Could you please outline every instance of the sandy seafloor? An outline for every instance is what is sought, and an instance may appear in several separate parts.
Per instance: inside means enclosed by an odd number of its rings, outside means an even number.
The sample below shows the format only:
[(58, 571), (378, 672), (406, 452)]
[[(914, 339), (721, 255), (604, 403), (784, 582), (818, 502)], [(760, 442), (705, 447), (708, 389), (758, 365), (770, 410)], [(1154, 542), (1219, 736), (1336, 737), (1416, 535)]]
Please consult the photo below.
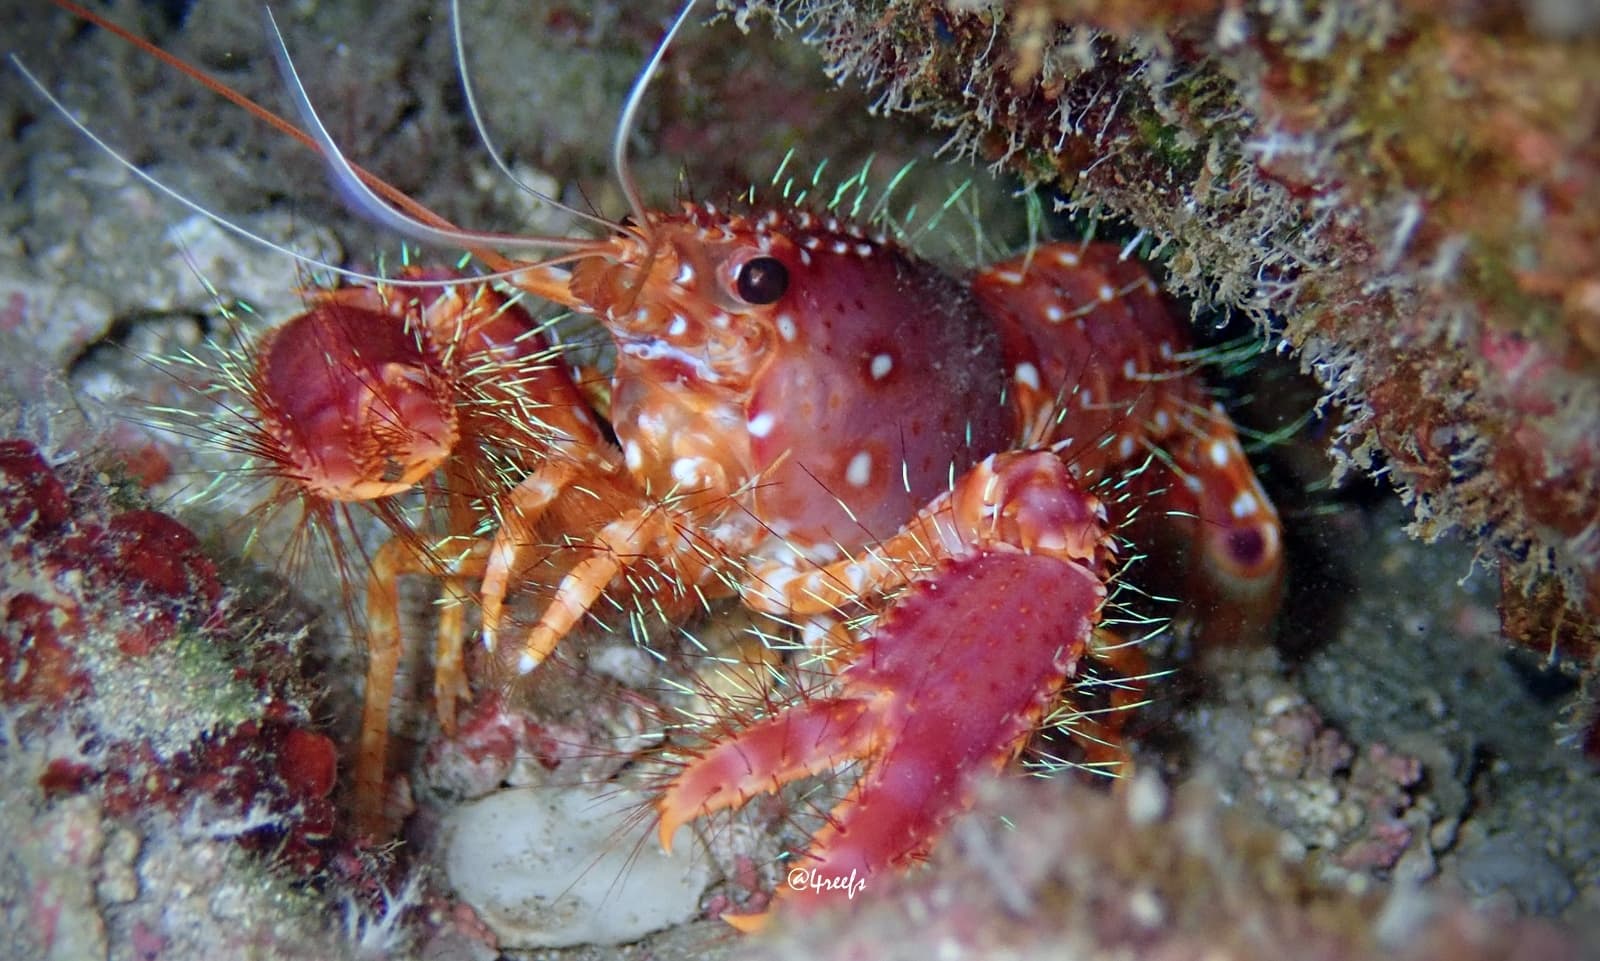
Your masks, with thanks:
[[(1294, 583), (1273, 649), (1224, 651), (1202, 658), (1167, 635), (1154, 644), (1180, 672), (1157, 686), (1141, 727), (1144, 766), (1176, 783), (1198, 777), (1223, 805), (1287, 830), (1286, 849), (1333, 883), (1379, 890), (1389, 883), (1501, 912), (1551, 917), (1591, 932), (1600, 916), (1600, 778), (1562, 739), (1575, 683), (1528, 653), (1509, 653), (1497, 639), (1496, 579), (1463, 543), (1422, 545), (1404, 536), (1405, 509), (1377, 485), (1327, 489), (1319, 431), (1308, 429), (1262, 454), (1266, 480), (1284, 510)], [(204, 407), (144, 355), (169, 353), (231, 330), (219, 307), (245, 301), (244, 331), (291, 315), (307, 269), (226, 232), (140, 183), (79, 135), (8, 71), (0, 108), (11, 133), (0, 213), (0, 378), (19, 405), (5, 425), (44, 445), (52, 457), (110, 465), (141, 444), (142, 404)], [(123, 45), (43, 7), (12, 0), (2, 17), (8, 43), (95, 131), (173, 187), (253, 231), (355, 266), (395, 257), (396, 246), (341, 211), (311, 157)], [(637, 178), (652, 201), (667, 202), (683, 181), (708, 198), (763, 180), (792, 145), (808, 167), (824, 157), (848, 171), (877, 149), (879, 172), (935, 153), (938, 135), (867, 117), (862, 94), (833, 89), (795, 35), (741, 34), (726, 25), (689, 31), (646, 104), (635, 151)], [(524, 201), (491, 171), (460, 109), (445, 23), (418, 3), (285, 5), (282, 14), (313, 95), (328, 104), (328, 124), (355, 157), (457, 222), (502, 229), (569, 229)], [(605, 167), (617, 105), (659, 31), (659, 21), (608, 7), (469, 3), (473, 64), (494, 136), (524, 171), (576, 202), (614, 213), (623, 207)], [(241, 499), (191, 497), (226, 460), (169, 432), (157, 437), (175, 472), (149, 496), (195, 528), (239, 583), (262, 582), (311, 621), (320, 718), (342, 738), (352, 730), (362, 663), (339, 622), (339, 592), (326, 575), (283, 586), (274, 572), (271, 538), (239, 558)], [(121, 3), (114, 14), (250, 92), (273, 101), (278, 84), (255, 11)], [(1240, 419), (1267, 428), (1293, 420), (1315, 400), (1287, 359), (1261, 359), (1230, 390), (1249, 399)], [(730, 947), (713, 924), (701, 923), (647, 947), (587, 951), (661, 957)], [(927, 161), (910, 193), (934, 197), (971, 172)], [(998, 185), (985, 205), (986, 233), (1002, 246), (1016, 216)], [(329, 952), (346, 950), (337, 895), (328, 892)], [(460, 939), (430, 942), (434, 956), (492, 956)], [(6, 780), (0, 808), (25, 809), (28, 787)], [(958, 252), (973, 245), (965, 213), (945, 233)], [(146, 876), (133, 898), (161, 898), (174, 889)], [(0, 897), (14, 899), (28, 890), (14, 873), (0, 882)], [(130, 910), (109, 899), (68, 918)], [(183, 955), (197, 940), (169, 939), (163, 958)], [(408, 731), (427, 738), (426, 713), (411, 710)], [(26, 926), (30, 909), (12, 900), (6, 916)], [(140, 956), (112, 937), (113, 957)]]

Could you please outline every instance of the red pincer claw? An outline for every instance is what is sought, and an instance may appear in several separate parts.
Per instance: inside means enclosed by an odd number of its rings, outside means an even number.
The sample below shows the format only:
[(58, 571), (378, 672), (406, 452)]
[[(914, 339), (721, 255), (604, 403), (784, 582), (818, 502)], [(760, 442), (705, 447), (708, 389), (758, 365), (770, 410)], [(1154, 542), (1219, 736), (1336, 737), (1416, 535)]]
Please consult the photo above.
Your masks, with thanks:
[[(1021, 453), (988, 460), (959, 483), (951, 500), (992, 516), (1028, 517), (1045, 494), (1039, 485), (1053, 481), (1055, 507), (1044, 515), (1073, 518), (1073, 529), (1055, 534), (1022, 528), (1006, 532), (1009, 541), (988, 542), (981, 533), (916, 580), (878, 622), (840, 678), (840, 695), (804, 702), (718, 743), (690, 763), (657, 803), (664, 847), (681, 824), (849, 760), (865, 760), (865, 772), (850, 794), (834, 808), (802, 862), (806, 884), (791, 884), (787, 899), (803, 903), (866, 884), (873, 876), (924, 855), (951, 817), (966, 808), (975, 780), (1015, 756), (1086, 654), (1105, 595), (1103, 561), (1108, 555), (1098, 502), (1080, 492), (1054, 458)], [(760, 924), (759, 915), (726, 918), (746, 930)], [(1017, 541), (1064, 545), (1028, 553)], [(1000, 492), (1001, 501), (961, 497), (977, 491)], [(1083, 544), (1084, 524), (1099, 531), (1095, 543)], [(971, 531), (958, 509), (946, 522)], [(1006, 492), (1015, 492), (1019, 502), (1006, 502)]]

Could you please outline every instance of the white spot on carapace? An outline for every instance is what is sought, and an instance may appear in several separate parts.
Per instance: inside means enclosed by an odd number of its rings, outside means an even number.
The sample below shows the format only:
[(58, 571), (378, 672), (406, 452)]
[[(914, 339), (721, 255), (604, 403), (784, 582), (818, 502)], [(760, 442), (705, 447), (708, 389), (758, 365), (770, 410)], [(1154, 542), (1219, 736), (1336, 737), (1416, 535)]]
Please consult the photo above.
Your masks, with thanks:
[(675, 316), (668, 328), (667, 332), (670, 337), (680, 337), (685, 334), (688, 328), (688, 323), (685, 317), (679, 316)]
[(1119, 455), (1122, 459), (1126, 460), (1131, 458), (1136, 448), (1135, 439), (1130, 435), (1123, 435), (1120, 439), (1118, 446)]
[(699, 459), (690, 457), (682, 457), (674, 460), (671, 470), (674, 481), (681, 486), (687, 488), (696, 487), (703, 483), (703, 476)]
[(799, 253), (802, 264), (808, 266), (813, 262), (809, 251), (802, 249)]
[(819, 248), (821, 244), (821, 239), (813, 235), (805, 237), (801, 242), (802, 246), (806, 249), (811, 250), (815, 250)]
[(540, 505), (552, 503), (559, 493), (559, 489), (556, 485), (541, 477), (534, 476), (525, 480), (521, 486), (523, 492), (533, 495), (532, 502)]
[(1046, 305), (1043, 312), (1046, 318), (1049, 322), (1058, 324), (1064, 321), (1066, 314), (1065, 310), (1057, 303), (1051, 303)]
[(1020, 272), (1012, 270), (1005, 270), (1001, 271), (995, 271), (994, 276), (1001, 282), (1013, 286), (1020, 285), (1023, 280), (1023, 276)]
[(874, 254), (875, 249), (871, 244), (865, 243), (856, 244), (855, 251), (858, 256), (864, 258), (868, 258)]
[(1041, 383), (1038, 370), (1031, 362), (1024, 362), (1017, 365), (1014, 374), (1016, 381), (1034, 390), (1040, 390)]
[(680, 265), (679, 270), (674, 279), (675, 283), (681, 286), (688, 286), (694, 282), (696, 275), (694, 268), (690, 263), (685, 262)]
[(1228, 465), (1231, 459), (1231, 452), (1228, 445), (1224, 441), (1214, 440), (1207, 445), (1207, 455), (1212, 465), (1220, 469)]
[(1162, 409), (1156, 411), (1153, 418), (1154, 424), (1158, 431), (1164, 433), (1169, 429), (1171, 419), (1166, 410)]
[(1097, 291), (1097, 296), (1100, 301), (1106, 303), (1112, 302), (1116, 297), (1116, 290), (1109, 285), (1101, 285)]
[(864, 450), (856, 453), (848, 463), (845, 476), (846, 482), (853, 487), (864, 487), (871, 481), (872, 463), (871, 453)]
[(1237, 519), (1244, 519), (1254, 514), (1259, 510), (1260, 502), (1252, 491), (1244, 490), (1237, 495), (1230, 505), (1230, 510), (1233, 517)]
[(843, 255), (848, 253), (850, 248), (848, 243), (844, 241), (835, 241), (832, 246), (832, 252), (839, 255)]
[(1122, 370), (1124, 378), (1128, 380), (1133, 380), (1137, 378), (1138, 374), (1138, 369), (1134, 359), (1129, 358), (1124, 361)]
[(821, 616), (813, 616), (804, 621), (801, 631), (801, 642), (804, 649), (808, 651), (820, 651), (826, 649), (826, 642), (830, 639), (832, 628), (836, 625), (832, 620)]
[(760, 573), (761, 594), (775, 601), (785, 607), (789, 606), (789, 586), (800, 574), (791, 566), (775, 566)]
[(1056, 260), (1060, 265), (1070, 267), (1077, 267), (1080, 263), (1080, 256), (1077, 251), (1067, 250), (1057, 251)]
[(1080, 406), (1087, 409), (1092, 406), (1094, 402), (1092, 389), (1083, 386), (1078, 392)]
[(664, 438), (667, 431), (666, 421), (660, 413), (647, 409), (639, 412), (634, 418), (637, 431), (636, 436), (655, 438)]
[(1171, 344), (1167, 342), (1161, 342), (1158, 346), (1158, 354), (1165, 360), (1171, 360), (1173, 357), (1173, 349)]
[(642, 450), (636, 442), (630, 440), (624, 443), (625, 466), (631, 471), (638, 471), (642, 466)]
[(1191, 474), (1184, 477), (1184, 486), (1192, 493), (1199, 495), (1203, 489), (1203, 485), (1200, 479)]
[(831, 542), (820, 542), (803, 548), (802, 552), (808, 560), (820, 564), (830, 563), (842, 557), (842, 552), (838, 546)]
[(770, 412), (763, 412), (748, 420), (748, 430), (751, 435), (759, 439), (767, 437), (775, 426), (775, 416)]
[(792, 342), (797, 338), (798, 330), (792, 315), (785, 313), (778, 316), (776, 322), (778, 333), (785, 342)]
[(894, 364), (893, 356), (888, 353), (881, 353), (874, 356), (870, 363), (870, 374), (874, 380), (881, 380), (892, 371)]

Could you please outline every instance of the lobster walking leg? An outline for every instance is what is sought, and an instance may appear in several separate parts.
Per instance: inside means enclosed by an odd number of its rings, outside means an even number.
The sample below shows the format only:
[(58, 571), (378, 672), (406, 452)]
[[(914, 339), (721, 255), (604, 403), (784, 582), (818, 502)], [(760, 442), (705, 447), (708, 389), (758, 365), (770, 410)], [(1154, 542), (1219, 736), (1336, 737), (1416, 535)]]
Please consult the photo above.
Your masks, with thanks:
[(1016, 398), (1019, 418), (1039, 444), (1050, 444), (1086, 483), (1117, 475), (1146, 495), (1128, 501), (1170, 519), (1156, 535), (1182, 539), (1172, 545), (1188, 556), (1186, 596), (1206, 606), (1206, 633), (1217, 636), (1258, 633), (1274, 615), (1282, 591), (1283, 557), (1279, 519), (1243, 451), (1232, 423), (1194, 374), (1189, 337), (1142, 267), (1111, 244), (1059, 244), (1043, 246), (1024, 256), (992, 266), (973, 279), (973, 290), (1000, 325), (1009, 360), (1018, 372)]
[(404, 646), (399, 616), (399, 578), (409, 574), (424, 574), (442, 579), (446, 586), (446, 597), (451, 601), (440, 621), (436, 646), (435, 683), (436, 712), (453, 720), (455, 698), (468, 696), (461, 644), (460, 597), (449, 587), (461, 579), (481, 576), (488, 544), (480, 542), (462, 557), (442, 561), (440, 551), (460, 542), (452, 537), (430, 549), (403, 538), (391, 538), (374, 554), (369, 574), (367, 602), (368, 658), (364, 703), (354, 775), (354, 802), (357, 832), (370, 837), (385, 837), (388, 833), (384, 808), (389, 720), (395, 680)]
[(1173, 472), (1178, 476), (1167, 496), (1168, 511), (1189, 519), (1192, 528), (1187, 596), (1210, 604), (1203, 623), (1208, 638), (1249, 637), (1261, 633), (1276, 614), (1284, 585), (1284, 557), (1279, 516), (1256, 477), (1225, 414), (1215, 405), (1191, 417), (1197, 423), (1170, 451)]

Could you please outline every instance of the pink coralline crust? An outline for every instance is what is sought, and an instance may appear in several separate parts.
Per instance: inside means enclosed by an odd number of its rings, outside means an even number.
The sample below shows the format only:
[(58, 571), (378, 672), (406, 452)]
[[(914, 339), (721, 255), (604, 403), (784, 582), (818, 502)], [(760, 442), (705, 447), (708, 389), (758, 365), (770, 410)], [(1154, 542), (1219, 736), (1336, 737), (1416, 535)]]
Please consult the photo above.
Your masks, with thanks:
[(0, 520), (7, 529), (25, 528), (31, 531), (44, 532), (54, 530), (66, 521), (70, 513), (65, 487), (32, 445), (24, 441), (11, 440), (0, 442)]
[(530, 721), (524, 713), (506, 710), (500, 697), (491, 695), (474, 702), (461, 717), (455, 736), (436, 738), (428, 747), (421, 767), (431, 784), (453, 795), (469, 798), (485, 795), (500, 786), (508, 777), (519, 755), (527, 749)]
[(137, 958), (159, 958), (167, 946), (167, 939), (157, 931), (152, 929), (142, 921), (137, 921), (133, 927), (129, 940)]
[[(497, 693), (489, 693), (475, 701), (464, 713), (454, 736), (438, 735), (427, 746), (417, 772), (428, 789), (462, 799), (480, 798), (516, 779), (517, 766), (531, 761), (535, 771), (552, 772), (571, 762), (592, 763), (605, 752), (600, 737), (541, 719)], [(626, 758), (619, 754), (612, 763), (622, 765)]]
[[(27, 685), (44, 700), (67, 693), (60, 678), (69, 658), (61, 634), (82, 638), (87, 631), (105, 629), (115, 632), (120, 650), (131, 656), (140, 656), (171, 640), (184, 623), (203, 623), (216, 614), (222, 591), (213, 562), (201, 551), (195, 535), (169, 516), (150, 510), (123, 510), (103, 519), (99, 514), (73, 517), (74, 507), (62, 482), (30, 445), (11, 441), (0, 452), (0, 469), (6, 480), (5, 518), (24, 536), (13, 541), (11, 555), (14, 563), (33, 565), (53, 575), (77, 571), (95, 587), (92, 593), (75, 599), (70, 591), (52, 590), (49, 600), (29, 592), (14, 593), (7, 602), (8, 619), (20, 633), (9, 656), (35, 660), (40, 676), (30, 679), (26, 671), (7, 672), (14, 682)], [(87, 679), (70, 685), (81, 689)]]
[(28, 702), (53, 705), (62, 704), (89, 693), (93, 689), (88, 674), (75, 663), (72, 647), (81, 631), (81, 623), (74, 613), (25, 591), (11, 596), (5, 605), (6, 625), (0, 636), (0, 697), (10, 703)]
[(337, 748), (326, 735), (291, 727), (284, 736), (277, 762), (278, 773), (296, 796), (306, 800), (318, 800), (327, 798), (335, 786), (337, 763)]
[(0, 645), (6, 699), (53, 703), (86, 693), (93, 687), (86, 671), (74, 664), (73, 648), (88, 632), (115, 622), (118, 646), (125, 654), (139, 656), (172, 639), (182, 621), (202, 621), (214, 614), (222, 591), (212, 562), (200, 551), (196, 536), (168, 516), (149, 510), (122, 511), (103, 521), (87, 517), (76, 518), (66, 486), (33, 446), (23, 441), (0, 442), (0, 519), (17, 534), (9, 548), (13, 563), (36, 565), (49, 572), (79, 571), (96, 586), (93, 596), (79, 600), (58, 591), (16, 591), (6, 601), (8, 630)]
[(1479, 351), (1484, 361), (1499, 373), (1502, 395), (1515, 410), (1534, 415), (1549, 415), (1556, 412), (1557, 406), (1549, 395), (1544, 393), (1541, 386), (1545, 379), (1560, 373), (1559, 364), (1544, 346), (1513, 331), (1486, 329), (1480, 334)]
[(190, 751), (166, 758), (157, 757), (146, 745), (119, 742), (111, 745), (100, 779), (100, 793), (107, 813), (127, 818), (155, 808), (180, 815), (200, 803), (214, 817), (251, 817), (260, 823), (256, 828), (238, 833), (237, 840), (246, 849), (264, 852), (299, 872), (309, 874), (323, 864), (322, 844), (335, 834), (337, 810), (328, 795), (333, 785), (334, 746), (325, 737), (283, 724), (246, 721), (227, 734), (207, 739)]
[(167, 515), (152, 510), (133, 510), (116, 514), (107, 524), (107, 561), (113, 574), (129, 587), (140, 588), (177, 600), (193, 597), (205, 606), (214, 607), (221, 595), (221, 584), (217, 581), (215, 564), (201, 551), (198, 538), (185, 527)]
[[(89, 745), (82, 756), (51, 757), (44, 765), (38, 784), (52, 798), (94, 792), (111, 815), (131, 818), (156, 809), (182, 815), (197, 809), (212, 817), (255, 818), (258, 827), (238, 833), (239, 842), (309, 871), (322, 861), (321, 844), (333, 834), (336, 748), (326, 736), (307, 729), (304, 702), (280, 667), (282, 648), (269, 640), (253, 646), (220, 677), (196, 676), (196, 684), (241, 684), (257, 693), (243, 717), (229, 715), (188, 745), (157, 745), (145, 734), (127, 735), (93, 701), (134, 682), (144, 660), (175, 643), (180, 632), (199, 634), (204, 644), (234, 646), (222, 584), (194, 534), (170, 516), (147, 509), (116, 510), (92, 485), (64, 480), (27, 441), (0, 441), (0, 520), (5, 521), (7, 577), (0, 587), (6, 621), (0, 631), (0, 703), (19, 709), (18, 732), (24, 737), (63, 726)], [(128, 718), (132, 730), (148, 729), (150, 718)], [(185, 708), (150, 703), (144, 708), (152, 712)]]
[(1394, 867), (1413, 841), (1414, 803), (1412, 792), (1424, 780), (1423, 764), (1382, 744), (1370, 744), (1361, 752), (1306, 702), (1294, 701), (1267, 705), (1268, 718), (1252, 733), (1253, 748), (1242, 761), (1262, 796), (1276, 799), (1269, 805), (1279, 823), (1312, 849), (1322, 849), (1334, 864), (1351, 871), (1384, 872)]

